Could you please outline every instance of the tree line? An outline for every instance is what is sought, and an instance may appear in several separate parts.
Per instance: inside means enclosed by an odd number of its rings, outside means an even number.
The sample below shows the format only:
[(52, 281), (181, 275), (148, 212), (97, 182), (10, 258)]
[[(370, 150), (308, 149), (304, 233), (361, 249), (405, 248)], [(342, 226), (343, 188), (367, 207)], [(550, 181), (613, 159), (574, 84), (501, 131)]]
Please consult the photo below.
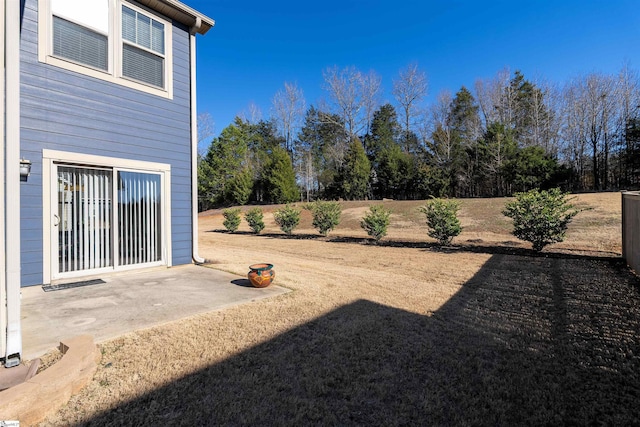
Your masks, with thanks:
[(463, 86), (454, 94), (443, 90), (431, 105), (425, 105), (428, 88), (426, 73), (413, 64), (400, 71), (393, 81), (393, 103), (381, 102), (382, 90), (381, 79), (375, 72), (363, 73), (354, 67), (326, 69), (323, 74), (327, 99), (307, 108), (302, 90), (295, 84), (287, 83), (274, 95), (272, 112), (268, 119), (238, 117), (211, 142), (206, 153), (199, 158), (199, 201), (201, 210), (217, 206), (251, 203), (284, 203), (299, 200), (332, 199), (422, 199), (430, 197), (496, 197), (533, 189), (559, 187), (566, 191), (595, 191), (638, 188), (640, 184), (640, 87), (637, 73), (625, 65), (617, 74), (592, 73), (577, 77), (561, 85), (528, 80), (521, 71), (501, 70), (493, 78), (477, 80), (472, 90)]

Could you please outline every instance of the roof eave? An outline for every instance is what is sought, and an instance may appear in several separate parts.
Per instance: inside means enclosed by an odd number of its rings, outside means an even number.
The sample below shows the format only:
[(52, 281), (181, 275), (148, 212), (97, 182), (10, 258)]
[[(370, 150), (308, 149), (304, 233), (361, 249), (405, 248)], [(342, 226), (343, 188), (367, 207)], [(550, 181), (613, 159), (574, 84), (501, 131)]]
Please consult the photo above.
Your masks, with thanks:
[(204, 35), (215, 25), (215, 21), (207, 16), (200, 13), (179, 1), (175, 0), (136, 0), (140, 3), (176, 21), (188, 26), (196, 33)]

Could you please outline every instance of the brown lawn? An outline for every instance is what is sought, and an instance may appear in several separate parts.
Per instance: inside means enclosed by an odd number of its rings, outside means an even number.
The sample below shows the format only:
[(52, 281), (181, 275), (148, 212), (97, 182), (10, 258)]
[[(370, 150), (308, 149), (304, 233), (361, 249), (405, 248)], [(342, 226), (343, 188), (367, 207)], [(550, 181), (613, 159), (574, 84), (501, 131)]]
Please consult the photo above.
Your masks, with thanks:
[(394, 212), (389, 234), (380, 245), (370, 244), (358, 224), (369, 203), (345, 201), (342, 224), (326, 238), (317, 237), (307, 210), (293, 238), (286, 238), (273, 223), (271, 207), (264, 207), (267, 227), (261, 236), (251, 235), (244, 221), (238, 234), (223, 233), (221, 211), (211, 211), (200, 215), (200, 253), (212, 262), (208, 266), (245, 276), (250, 263), (272, 262), (277, 272), (276, 284), (293, 289), (292, 293), (132, 333), (100, 345), (103, 357), (93, 382), (44, 424), (61, 425), (80, 423), (119, 425), (267, 425), (532, 424), (637, 424), (640, 420), (640, 282), (620, 261), (620, 193), (579, 195), (575, 202), (585, 209), (571, 225), (566, 240), (537, 255), (509, 234), (509, 220), (499, 215), (506, 199), (462, 200), (463, 233), (454, 240), (456, 247), (440, 251), (426, 234), (426, 225), (416, 209), (422, 202), (384, 201)]

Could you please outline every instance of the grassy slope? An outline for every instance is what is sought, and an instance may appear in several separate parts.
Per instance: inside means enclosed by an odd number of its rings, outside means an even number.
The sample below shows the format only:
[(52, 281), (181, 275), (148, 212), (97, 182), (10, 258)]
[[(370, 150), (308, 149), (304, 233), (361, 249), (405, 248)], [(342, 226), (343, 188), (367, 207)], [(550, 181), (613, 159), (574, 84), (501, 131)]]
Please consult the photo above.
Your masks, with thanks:
[[(590, 193), (573, 196), (573, 204), (580, 209), (585, 209), (573, 221), (570, 225), (565, 242), (554, 245), (547, 250), (559, 251), (566, 250), (591, 251), (617, 254), (621, 253), (621, 231), (620, 216), (621, 202), (619, 193)], [(334, 236), (365, 238), (366, 234), (360, 227), (360, 220), (371, 204), (381, 204), (393, 212), (387, 240), (413, 242), (434, 242), (428, 237), (424, 216), (418, 210), (426, 201), (405, 201), (385, 200), (383, 201), (341, 201), (343, 209), (341, 224), (330, 234)], [(459, 215), (463, 228), (462, 234), (453, 241), (457, 245), (491, 245), (515, 247), (529, 247), (528, 243), (519, 241), (511, 235), (511, 220), (500, 213), (510, 198), (486, 198), (484, 199), (460, 199), (461, 208)], [(281, 233), (272, 218), (272, 213), (282, 205), (260, 206), (265, 213), (266, 233), (275, 234)], [(303, 209), (300, 224), (296, 231), (298, 235), (304, 234), (317, 235), (311, 224), (311, 213)], [(200, 217), (206, 220), (220, 217), (222, 209), (203, 212)], [(243, 220), (239, 231), (250, 232), (249, 228)], [(296, 203), (301, 209), (305, 203)], [(244, 211), (251, 206), (243, 206)]]

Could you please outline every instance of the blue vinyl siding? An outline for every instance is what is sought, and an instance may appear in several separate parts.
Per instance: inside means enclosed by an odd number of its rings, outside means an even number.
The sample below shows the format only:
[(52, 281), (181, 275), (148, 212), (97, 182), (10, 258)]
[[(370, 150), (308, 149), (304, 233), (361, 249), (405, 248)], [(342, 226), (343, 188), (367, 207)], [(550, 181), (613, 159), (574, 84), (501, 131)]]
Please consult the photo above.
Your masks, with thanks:
[(191, 262), (191, 175), (189, 34), (185, 27), (174, 22), (172, 26), (173, 51), (169, 53), (173, 64), (173, 99), (163, 98), (38, 62), (37, 0), (26, 0), (21, 31), (21, 156), (34, 162), (28, 182), (21, 182), (22, 286), (43, 284), (43, 199), (42, 150), (46, 149), (171, 164), (172, 242), (172, 261), (175, 266)]

